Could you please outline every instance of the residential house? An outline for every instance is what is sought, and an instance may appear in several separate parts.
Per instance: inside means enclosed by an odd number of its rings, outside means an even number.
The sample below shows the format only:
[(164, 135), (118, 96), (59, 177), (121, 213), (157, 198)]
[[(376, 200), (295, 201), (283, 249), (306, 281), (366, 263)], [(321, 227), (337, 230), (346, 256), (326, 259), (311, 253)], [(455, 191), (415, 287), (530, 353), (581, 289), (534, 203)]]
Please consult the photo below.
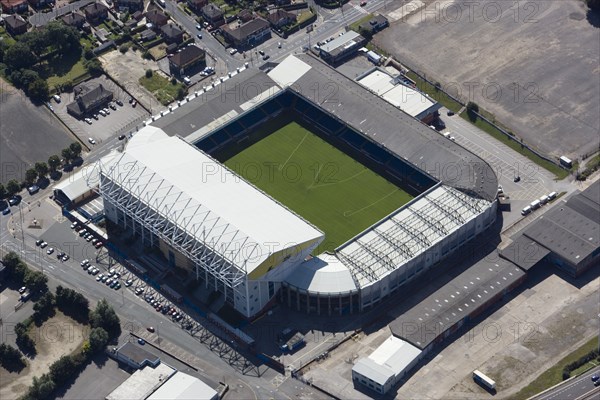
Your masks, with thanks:
[(80, 29), (82, 28), (86, 21), (84, 16), (78, 12), (73, 12), (64, 15), (60, 17), (60, 19), (64, 24)]
[(149, 10), (145, 15), (147, 23), (152, 23), (152, 29), (158, 30), (168, 23), (169, 17), (159, 10), (158, 9)]
[(270, 24), (275, 28), (281, 28), (286, 25), (296, 23), (296, 14), (286, 11), (282, 9), (277, 9), (268, 14), (267, 18)]
[(131, 16), (132, 19), (139, 22), (144, 16), (143, 12), (141, 11), (135, 11)]
[(144, 7), (144, 0), (114, 0), (114, 6), (115, 10), (122, 11), (128, 11), (129, 13), (133, 13), (136, 11), (143, 11)]
[(242, 47), (251, 46), (259, 43), (269, 37), (270, 37), (271, 32), (269, 23), (265, 20), (261, 18), (257, 18), (234, 28), (226, 26), (222, 29), (224, 37), (231, 43), (237, 47)]
[(6, 31), (13, 36), (16, 36), (27, 32), (27, 28), (28, 24), (20, 15), (9, 15), (4, 18), (5, 23)]
[(67, 112), (77, 118), (82, 118), (87, 115), (93, 114), (100, 109), (106, 107), (113, 98), (113, 93), (105, 88), (102, 84), (95, 84), (91, 85), (84, 83), (74, 87), (75, 101), (67, 105)]
[(89, 23), (95, 24), (100, 23), (108, 17), (108, 8), (104, 4), (95, 2), (97, 3), (92, 3), (83, 8), (84, 12), (86, 18)]
[(28, 10), (28, 4), (27, 0), (0, 0), (0, 4), (2, 9), (2, 14), (23, 13)]
[(194, 45), (187, 46), (182, 50), (169, 58), (169, 65), (171, 73), (175, 75), (182, 76), (186, 75), (190, 70), (199, 65), (204, 65), (205, 59), (205, 51)]
[(183, 40), (183, 31), (176, 26), (172, 24), (168, 24), (161, 28), (162, 35), (164, 39), (167, 44), (174, 43), (181, 43)]
[(43, 8), (51, 4), (52, 4), (53, 1), (51, 0), (28, 0), (29, 3), (33, 8), (38, 9)]
[(187, 0), (187, 3), (190, 9), (197, 13), (201, 13), (202, 8), (208, 4), (208, 0)]
[(201, 8), (201, 14), (206, 22), (216, 27), (221, 26), (224, 22), (224, 13), (219, 7), (212, 3), (210, 3)]

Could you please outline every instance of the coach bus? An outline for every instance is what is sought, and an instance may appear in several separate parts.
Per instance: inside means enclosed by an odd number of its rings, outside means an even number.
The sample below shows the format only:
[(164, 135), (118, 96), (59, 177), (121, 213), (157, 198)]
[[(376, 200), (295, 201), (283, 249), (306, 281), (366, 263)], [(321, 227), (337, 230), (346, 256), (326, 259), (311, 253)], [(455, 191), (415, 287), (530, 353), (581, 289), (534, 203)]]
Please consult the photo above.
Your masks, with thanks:
[(473, 373), (473, 380), (486, 388), (490, 390), (495, 390), (495, 385), (496, 387), (495, 381), (494, 381), (490, 378), (481, 372), (477, 370), (476, 369)]

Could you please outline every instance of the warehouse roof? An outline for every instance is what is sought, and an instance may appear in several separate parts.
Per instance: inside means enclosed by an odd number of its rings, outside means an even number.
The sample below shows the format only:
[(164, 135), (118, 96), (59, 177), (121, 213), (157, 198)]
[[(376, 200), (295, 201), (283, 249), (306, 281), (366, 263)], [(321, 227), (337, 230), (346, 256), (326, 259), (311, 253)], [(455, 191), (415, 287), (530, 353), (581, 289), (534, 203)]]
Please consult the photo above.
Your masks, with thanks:
[(530, 269), (550, 253), (550, 251), (533, 240), (524, 235), (520, 235), (509, 245), (500, 251), (500, 255), (504, 258), (512, 262), (527, 272)]
[(115, 165), (102, 173), (142, 200), (149, 207), (164, 218), (174, 222), (189, 234), (210, 247), (242, 272), (250, 273), (276, 252), (311, 242), (316, 246), (323, 237), (322, 232), (266, 194), (244, 180), (225, 166), (178, 137), (169, 137), (157, 127), (148, 126), (144, 128), (131, 139), (124, 153), (116, 160)]
[(153, 367), (147, 366), (135, 372), (126, 380), (109, 394), (105, 400), (144, 400), (166, 381), (171, 376), (175, 373), (175, 369), (163, 363)]
[(352, 369), (353, 371), (373, 380), (378, 384), (383, 385), (392, 377), (401, 375), (421, 354), (421, 350), (407, 342), (394, 336), (390, 336), (372, 353), (366, 358), (359, 359)]
[(166, 382), (145, 400), (210, 400), (219, 398), (216, 391), (199, 379), (178, 371)]
[(420, 349), (424, 349), (445, 332), (467, 316), (480, 312), (493, 297), (502, 295), (507, 288), (524, 277), (525, 273), (513, 264), (501, 258), (494, 252), (478, 262), (392, 322), (390, 328), (394, 336), (404, 339)]

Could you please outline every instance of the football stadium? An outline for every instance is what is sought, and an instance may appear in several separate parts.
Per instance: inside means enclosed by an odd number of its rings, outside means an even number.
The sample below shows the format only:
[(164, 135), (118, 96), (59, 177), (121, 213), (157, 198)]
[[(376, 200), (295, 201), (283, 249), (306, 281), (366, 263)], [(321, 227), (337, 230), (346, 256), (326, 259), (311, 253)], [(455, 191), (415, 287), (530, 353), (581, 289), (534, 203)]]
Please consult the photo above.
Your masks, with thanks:
[(249, 319), (257, 317), (274, 301), (305, 312), (327, 315), (353, 314), (369, 309), (431, 268), (445, 268), (444, 259), (491, 225), (496, 219), (497, 176), (486, 162), (308, 54), (291, 55), (267, 72), (247, 66), (196, 92), (150, 120), (106, 166), (100, 166), (100, 192), (104, 201), (106, 218), (140, 236), (145, 244), (159, 248), (170, 264), (191, 270), (207, 290), (217, 291), (230, 306)]

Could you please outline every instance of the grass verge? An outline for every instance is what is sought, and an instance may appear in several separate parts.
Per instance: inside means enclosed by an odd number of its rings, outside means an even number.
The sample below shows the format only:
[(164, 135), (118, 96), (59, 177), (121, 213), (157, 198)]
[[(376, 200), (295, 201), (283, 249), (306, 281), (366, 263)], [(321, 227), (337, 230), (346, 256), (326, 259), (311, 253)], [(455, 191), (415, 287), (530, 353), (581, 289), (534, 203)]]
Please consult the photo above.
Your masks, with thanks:
[(182, 83), (177, 82), (174, 84), (167, 79), (155, 73), (149, 78), (144, 76), (139, 79), (140, 84), (153, 94), (162, 105), (167, 105), (176, 100), (178, 96), (181, 87), (185, 92), (185, 88)]
[(598, 337), (594, 337), (579, 348), (561, 360), (555, 365), (543, 373), (531, 383), (506, 400), (521, 400), (526, 399), (561, 382), (563, 369), (566, 365), (577, 360), (596, 348), (598, 345)]
[(516, 140), (509, 137), (503, 133), (494, 126), (483, 120), (478, 118), (475, 122), (471, 121), (468, 116), (466, 111), (459, 115), (464, 119), (473, 124), (496, 139), (529, 159), (539, 166), (547, 170), (555, 175), (558, 180), (563, 179), (569, 175), (570, 171), (561, 168), (557, 165), (542, 158), (527, 148), (521, 145), (521, 143)]
[(420, 78), (417, 74), (412, 71), (410, 71), (405, 75), (415, 82), (418, 89), (428, 95), (448, 109), (456, 113), (462, 108), (461, 104), (453, 99), (442, 91), (438, 90), (435, 86), (424, 80)]

